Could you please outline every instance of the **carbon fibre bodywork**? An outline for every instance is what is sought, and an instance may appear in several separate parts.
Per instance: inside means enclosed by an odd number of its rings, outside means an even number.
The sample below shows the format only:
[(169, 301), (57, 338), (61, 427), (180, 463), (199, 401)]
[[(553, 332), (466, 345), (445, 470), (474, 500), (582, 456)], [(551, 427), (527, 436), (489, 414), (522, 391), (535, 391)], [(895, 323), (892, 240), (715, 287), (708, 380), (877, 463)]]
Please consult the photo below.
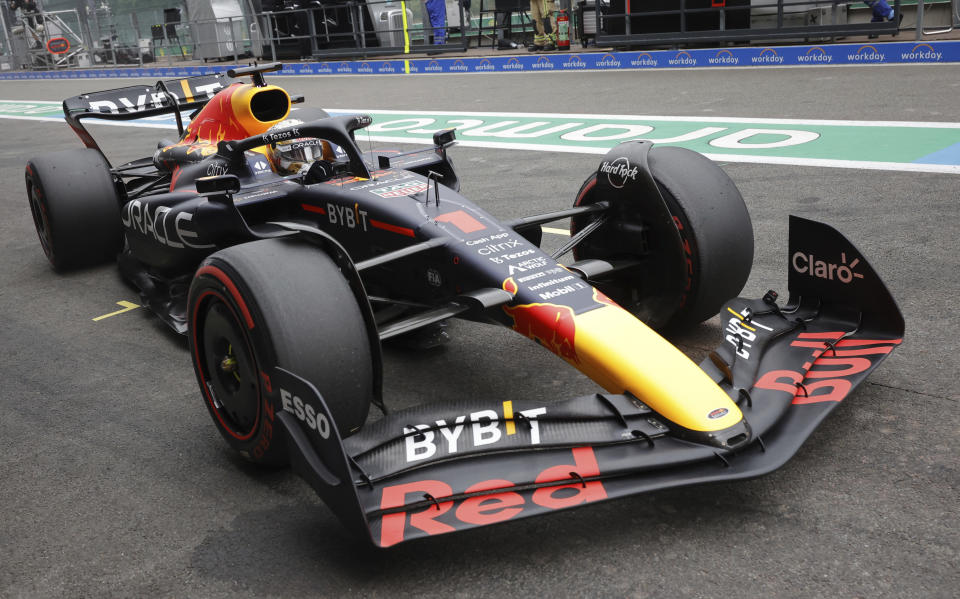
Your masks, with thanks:
[[(501, 325), (535, 341), (598, 383), (599, 393), (538, 406), (517, 397), (485, 398), (412, 408), (351, 430), (339, 430), (333, 411), (313, 380), (277, 365), (262, 373), (264, 401), (255, 421), (283, 433), (291, 464), (347, 525), (379, 547), (657, 489), (763, 475), (787, 462), (821, 421), (903, 340), (904, 324), (897, 305), (863, 255), (837, 231), (823, 224), (791, 216), (789, 248), (789, 303), (780, 307), (773, 292), (761, 299), (731, 298), (721, 310), (724, 342), (699, 366), (597, 288), (606, 277), (635, 276), (660, 306), (680, 311), (689, 290), (680, 274), (691, 269), (689, 240), (655, 176), (650, 142), (632, 141), (612, 149), (597, 167), (589, 204), (503, 224), (459, 193), (459, 178), (447, 154), (453, 132), (437, 133), (434, 147), (418, 152), (360, 151), (354, 133), (372, 123), (364, 114), (317, 119), (284, 128), (273, 127), (289, 116), (291, 99), (283, 89), (265, 84), (261, 74), (276, 65), (234, 73), (254, 75), (254, 85), (229, 85), (219, 76), (168, 81), (155, 88), (125, 88), (65, 100), (66, 119), (89, 148), (99, 149), (80, 123), (85, 118), (127, 119), (197, 109), (177, 141), (161, 142), (153, 156), (111, 168), (123, 200), (119, 212), (126, 244), (120, 259), (120, 272), (140, 290), (144, 302), (178, 333), (188, 332), (187, 288), (201, 264), (221, 249), (279, 237), (312, 246), (333, 259), (359, 305), (372, 349), (374, 402), (383, 408), (380, 342), (456, 317)], [(566, 251), (624, 214), (623, 204), (631, 208), (623, 230), (642, 239), (642, 248), (564, 264), (540, 248), (541, 225), (558, 219), (581, 218)], [(267, 154), (270, 144), (301, 138), (321, 138), (337, 149), (337, 160), (294, 174), (279, 173)], [(258, 323), (228, 274), (218, 269), (224, 294), (240, 308), (250, 330)]]
[[(738, 405), (750, 427), (750, 441), (732, 450), (686, 438), (672, 423), (632, 394), (598, 393), (542, 407), (510, 398), (499, 403), (478, 401), (415, 408), (390, 415), (357, 434), (342, 440), (332, 426), (327, 436), (300, 429), (295, 407), (278, 418), (290, 434), (293, 465), (345, 522), (382, 548), (415, 538), (511, 520), (633, 494), (674, 487), (756, 477), (771, 472), (789, 460), (819, 424), (902, 341), (903, 321), (890, 295), (866, 261), (839, 233), (825, 225), (791, 216), (790, 262), (800, 264), (812, 253), (842, 255), (851, 268), (849, 281), (832, 280), (790, 266), (790, 304), (782, 309), (770, 300), (731, 299), (722, 315), (726, 340), (700, 366)], [(323, 400), (309, 383), (279, 369), (274, 376), (279, 386), (320, 414), (326, 413)], [(855, 279), (863, 285), (846, 288)]]

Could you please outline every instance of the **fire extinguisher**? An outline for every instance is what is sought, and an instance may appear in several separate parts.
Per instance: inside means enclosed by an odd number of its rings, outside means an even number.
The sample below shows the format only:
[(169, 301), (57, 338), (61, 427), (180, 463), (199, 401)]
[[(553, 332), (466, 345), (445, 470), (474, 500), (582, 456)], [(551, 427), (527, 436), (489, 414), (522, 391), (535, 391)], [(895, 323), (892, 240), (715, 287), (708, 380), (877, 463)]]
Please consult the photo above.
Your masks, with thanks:
[(558, 50), (570, 50), (569, 21), (569, 17), (565, 9), (561, 9), (558, 13), (556, 18), (557, 28), (557, 46)]

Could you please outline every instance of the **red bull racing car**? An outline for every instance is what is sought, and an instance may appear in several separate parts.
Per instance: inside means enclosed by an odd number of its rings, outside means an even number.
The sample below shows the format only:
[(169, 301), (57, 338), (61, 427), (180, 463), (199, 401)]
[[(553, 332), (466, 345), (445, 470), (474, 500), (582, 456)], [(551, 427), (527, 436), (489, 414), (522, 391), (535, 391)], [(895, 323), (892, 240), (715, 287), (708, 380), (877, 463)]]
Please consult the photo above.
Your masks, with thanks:
[[(900, 343), (905, 325), (895, 301), (864, 257), (841, 234), (825, 224), (791, 216), (789, 239), (789, 301), (780, 303), (773, 291), (758, 299), (737, 298), (750, 270), (754, 246), (751, 221), (737, 188), (721, 169), (697, 153), (636, 140), (613, 148), (585, 181), (571, 208), (502, 223), (459, 194), (459, 181), (447, 152), (455, 133), (441, 130), (428, 150), (362, 152), (354, 134), (372, 122), (364, 115), (328, 117), (323, 111), (290, 108), (300, 100), (263, 78), (276, 64), (76, 96), (63, 102), (67, 119), (87, 147), (33, 158), (26, 167), (27, 192), (41, 244), (56, 270), (117, 259), (122, 275), (140, 291), (143, 302), (176, 331), (186, 333), (202, 397), (216, 427), (231, 446), (254, 463), (292, 466), (347, 525), (379, 547), (662, 488), (756, 477), (787, 462), (824, 417)], [(389, 412), (383, 402), (381, 342), (427, 329), (453, 317), (500, 325), (535, 341), (598, 383), (597, 393), (543, 405), (516, 397), (468, 397)], [(113, 167), (82, 124), (88, 118), (131, 119), (174, 114), (181, 134), (159, 143), (153, 155)], [(723, 342), (699, 367), (655, 331), (700, 323), (720, 312)], [(541, 249), (542, 224), (569, 219), (572, 237), (552, 254)], [(367, 421), (371, 403), (384, 415)], [(193, 111), (185, 128), (180, 112)]]

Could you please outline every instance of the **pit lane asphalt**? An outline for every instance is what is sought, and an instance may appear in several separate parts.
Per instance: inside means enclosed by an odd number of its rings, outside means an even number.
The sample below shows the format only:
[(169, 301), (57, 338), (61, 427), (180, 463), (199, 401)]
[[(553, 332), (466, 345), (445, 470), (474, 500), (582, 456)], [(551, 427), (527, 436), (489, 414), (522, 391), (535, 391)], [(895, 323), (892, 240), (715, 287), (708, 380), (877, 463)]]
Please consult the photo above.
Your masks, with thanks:
[[(23, 164), (32, 155), (80, 145), (65, 124), (4, 120), (0, 157), (0, 538), (0, 596), (334, 596), (349, 592), (372, 596), (616, 596), (955, 597), (960, 582), (958, 492), (957, 290), (960, 177), (947, 175), (741, 164), (724, 165), (745, 196), (753, 219), (758, 255), (744, 295), (758, 296), (771, 287), (785, 292), (787, 214), (824, 219), (844, 232), (872, 262), (896, 297), (908, 323), (905, 342), (818, 430), (790, 463), (772, 475), (752, 481), (667, 491), (399, 546), (385, 553), (371, 550), (349, 535), (303, 482), (289, 472), (264, 472), (243, 463), (221, 440), (200, 400), (185, 344), (142, 309), (94, 322), (91, 318), (119, 309), (115, 302), (137, 298), (110, 266), (60, 276), (49, 269), (36, 239), (23, 188)], [(318, 105), (416, 109), (892, 120), (955, 120), (960, 112), (960, 66), (871, 67), (468, 76), (292, 78), (280, 81)], [(466, 394), (551, 401), (593, 391), (594, 385), (544, 350), (503, 329), (454, 322), (452, 343), (442, 350), (415, 354), (386, 352), (387, 402), (402, 406)], [(566, 207), (599, 156), (458, 148), (452, 151), (468, 197), (503, 219)], [(120, 81), (3, 82), (2, 99), (54, 99), (125, 83)], [(114, 158), (146, 155), (159, 135), (157, 130), (99, 127), (94, 132)], [(674, 341), (698, 361), (721, 339), (716, 318)]]

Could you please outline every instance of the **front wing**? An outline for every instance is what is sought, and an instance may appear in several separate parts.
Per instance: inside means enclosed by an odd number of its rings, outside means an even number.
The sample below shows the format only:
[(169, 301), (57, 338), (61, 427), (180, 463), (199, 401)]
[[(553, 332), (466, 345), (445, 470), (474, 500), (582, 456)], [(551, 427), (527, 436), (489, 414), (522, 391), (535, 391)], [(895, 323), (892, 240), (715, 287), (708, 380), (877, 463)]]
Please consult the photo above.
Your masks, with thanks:
[(279, 385), (283, 408), (276, 413), (276, 422), (288, 435), (292, 464), (347, 526), (382, 548), (416, 538), (503, 522), (618, 497), (679, 486), (751, 478), (771, 472), (786, 462), (822, 421), (903, 339), (903, 318), (881, 280), (852, 245), (831, 227), (791, 216), (789, 304), (781, 309), (770, 294), (763, 300), (735, 299), (723, 308), (724, 343), (700, 365), (739, 405), (751, 430), (751, 443), (734, 453), (683, 439), (670, 423), (631, 395), (597, 394), (542, 406), (507, 397), (494, 401), (462, 400), (440, 405), (420, 406), (388, 415), (345, 440), (340, 437), (322, 397), (309, 382), (278, 367), (271, 378)]

